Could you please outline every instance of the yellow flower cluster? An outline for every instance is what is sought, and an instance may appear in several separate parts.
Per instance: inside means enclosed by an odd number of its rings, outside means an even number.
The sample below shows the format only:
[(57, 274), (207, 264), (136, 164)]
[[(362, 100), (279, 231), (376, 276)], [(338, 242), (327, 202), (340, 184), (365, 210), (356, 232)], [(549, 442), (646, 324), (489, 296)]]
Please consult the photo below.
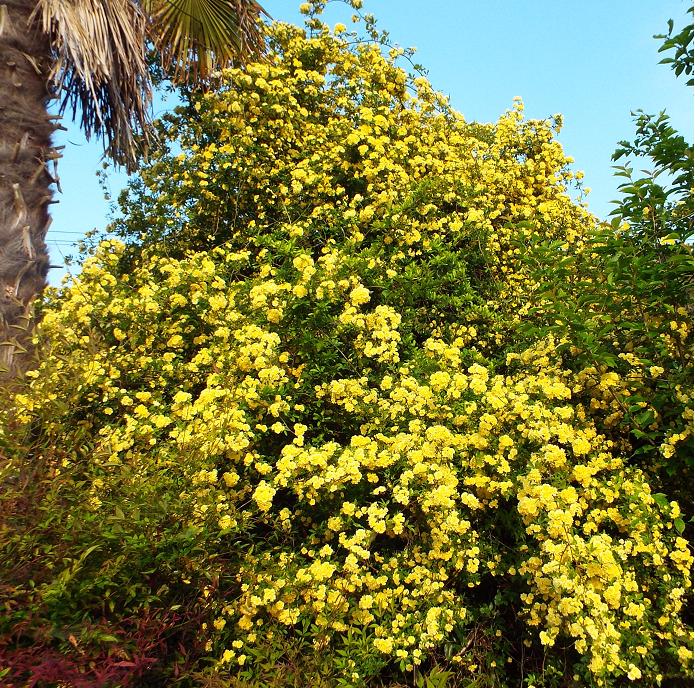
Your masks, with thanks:
[[(273, 621), (290, 628), (306, 617), (330, 635), (357, 626), (369, 628), (375, 650), (413, 666), (468, 619), (473, 592), (487, 578), (516, 577), (527, 587), (520, 596), (530, 628), (539, 627), (541, 643), (551, 646), (561, 637), (572, 641), (599, 685), (609, 676), (651, 671), (637, 646), (651, 653), (662, 641), (686, 647), (689, 636), (679, 619), (692, 562), (685, 539), (669, 535), (675, 511), (662, 514), (640, 472), (628, 468), (570, 400), (569, 375), (552, 363), (552, 341), (509, 359), (514, 375), (492, 375), (483, 364), (463, 365), (458, 347), (433, 338), (422, 349), (434, 370), (423, 378), (415, 367), (391, 359), (388, 373), (330, 380), (311, 389), (302, 383), (307, 360), (286, 350), (264, 313), (277, 305), (259, 295), (285, 293), (287, 307), (304, 273), (294, 282), (277, 282), (263, 265), (254, 281), (233, 279), (240, 257), (218, 251), (216, 264), (204, 252), (181, 261), (151, 257), (145, 266), (115, 284), (107, 279), (124, 247), (107, 241), (63, 297), (61, 309), (47, 312), (43, 325), (57, 351), (72, 349), (72, 360), (50, 359), (51, 376), (37, 375), (31, 391), (17, 398), (24, 421), (56, 403), (48, 392), (57, 388), (67, 369), (72, 398), (100, 409), (119, 409), (99, 422), (98, 441), (90, 456), (106, 475), (121, 463), (170, 462), (187, 455), (188, 486), (181, 495), (194, 501), (192, 526), (215, 522), (221, 531), (258, 522), (309, 531), (300, 550), (285, 546), (246, 556), (239, 566), (242, 596), (225, 601), (222, 620), (211, 633), (236, 626), (243, 647), (253, 647), (259, 626)], [(309, 424), (287, 422), (299, 408), (329, 405), (356, 419), (362, 431), (343, 440), (315, 441)], [(495, 547), (489, 517), (512, 503), (522, 521), (525, 543), (510, 567), (506, 552)], [(354, 291), (344, 290), (336, 323), (353, 307)], [(169, 306), (175, 293), (186, 297), (189, 306), (178, 311)], [(267, 449), (271, 436), (287, 437), (272, 454)], [(225, 298), (225, 310), (209, 306), (212, 298)], [(654, 595), (656, 582), (672, 592)]]
[[(374, 311), (365, 315), (358, 312), (354, 305), (348, 305), (340, 317), (340, 322), (344, 325), (352, 326), (358, 333), (354, 343), (355, 349), (364, 356), (385, 363), (395, 363), (399, 362), (398, 345), (400, 338), (398, 327), (401, 322), (401, 317), (392, 307), (381, 305), (377, 306)], [(359, 288), (350, 293), (351, 303), (355, 304), (355, 293)]]

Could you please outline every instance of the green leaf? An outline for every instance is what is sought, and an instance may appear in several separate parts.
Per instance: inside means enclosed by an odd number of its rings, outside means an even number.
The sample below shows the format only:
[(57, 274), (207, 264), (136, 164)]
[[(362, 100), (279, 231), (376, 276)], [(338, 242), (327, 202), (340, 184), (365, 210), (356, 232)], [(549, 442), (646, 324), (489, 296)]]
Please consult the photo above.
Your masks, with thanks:
[(654, 418), (653, 414), (651, 410), (646, 410), (641, 413), (634, 418), (639, 425), (643, 426), (647, 425), (652, 422)]
[(665, 508), (668, 506), (668, 500), (665, 494), (661, 493), (656, 493), (652, 495), (654, 500), (660, 507)]

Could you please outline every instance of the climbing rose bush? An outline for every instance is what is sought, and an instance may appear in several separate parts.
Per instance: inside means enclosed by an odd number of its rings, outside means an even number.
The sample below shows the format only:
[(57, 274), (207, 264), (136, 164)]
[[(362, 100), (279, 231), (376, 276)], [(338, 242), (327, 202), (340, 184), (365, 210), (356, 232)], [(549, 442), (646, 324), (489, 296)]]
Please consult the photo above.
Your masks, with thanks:
[[(678, 534), (679, 505), (653, 494), (647, 479), (598, 428), (579, 397), (584, 382), (563, 365), (552, 336), (518, 347), (514, 333), (528, 312), (533, 276), (521, 259), (517, 239), (543, 231), (566, 251), (580, 250), (595, 221), (567, 193), (574, 176), (554, 135), (560, 121), (525, 121), (520, 101), (494, 125), (467, 124), (422, 77), (411, 77), (398, 66), (399, 51), (323, 25), (309, 5), (308, 32), (280, 23), (271, 27), (271, 60), (223, 73), (222, 86), (162, 126), (162, 147), (125, 198), (120, 240), (104, 241), (69, 285), (46, 299), (40, 335), (45, 351), (42, 363), (12, 400), (1, 438), (10, 466), (21, 467), (32, 456), (49, 476), (41, 496), (54, 513), (42, 512), (32, 538), (20, 528), (19, 500), (10, 501), (0, 540), (14, 558), (7, 584), (16, 601), (2, 631), (25, 646), (43, 632), (64, 655), (123, 656), (120, 684), (156, 674), (197, 685), (398, 686), (413, 676), (459, 685), (478, 680), (551, 686), (654, 685), (691, 674), (691, 630), (684, 621), (692, 562), (688, 541)], [(117, 630), (143, 612), (157, 613), (165, 628), (149, 646), (149, 665)], [(3, 654), (13, 680), (25, 677), (17, 649)], [(30, 563), (37, 540), (53, 563)], [(20, 580), (30, 566), (40, 569), (32, 587)], [(110, 636), (94, 634), (95, 626), (116, 629)]]

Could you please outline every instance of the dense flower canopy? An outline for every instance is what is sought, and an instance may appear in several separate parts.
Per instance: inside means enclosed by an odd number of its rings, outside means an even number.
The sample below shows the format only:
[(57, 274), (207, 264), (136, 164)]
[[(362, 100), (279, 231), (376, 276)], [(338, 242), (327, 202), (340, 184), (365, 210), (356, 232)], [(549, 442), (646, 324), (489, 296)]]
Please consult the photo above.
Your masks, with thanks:
[[(15, 425), (2, 439), (9, 446), (32, 446), (53, 472), (55, 504), (81, 490), (62, 539), (78, 559), (99, 518), (115, 516), (122, 538), (90, 551), (61, 586), (49, 577), (37, 593), (59, 626), (76, 591), (94, 619), (114, 620), (142, 608), (194, 609), (197, 671), (259, 685), (394, 685), (413, 669), (443, 669), (472, 681), (483, 670), (506, 685), (532, 675), (537, 685), (659, 685), (664, 677), (689, 674), (691, 633), (683, 619), (692, 562), (687, 541), (679, 535), (679, 504), (652, 492), (648, 479), (595, 424), (596, 409), (583, 405), (584, 380), (564, 366), (552, 337), (521, 345), (516, 328), (529, 312), (533, 279), (520, 254), (520, 242), (539, 234), (555, 241), (558, 257), (581, 250), (596, 221), (568, 193), (574, 177), (555, 135), (561, 120), (526, 121), (519, 101), (493, 125), (468, 124), (422, 77), (411, 77), (397, 65), (401, 53), (309, 18), (309, 32), (282, 23), (272, 26), (270, 61), (224, 72), (222, 87), (163, 125), (161, 151), (130, 192), (120, 230), (127, 242), (105, 240), (72, 283), (46, 305), (41, 333), (50, 348), (31, 385), (14, 398)], [(136, 574), (123, 549), (142, 535), (152, 548)], [(597, 388), (608, 393), (616, 383), (608, 376)], [(130, 580), (140, 601), (124, 590)]]

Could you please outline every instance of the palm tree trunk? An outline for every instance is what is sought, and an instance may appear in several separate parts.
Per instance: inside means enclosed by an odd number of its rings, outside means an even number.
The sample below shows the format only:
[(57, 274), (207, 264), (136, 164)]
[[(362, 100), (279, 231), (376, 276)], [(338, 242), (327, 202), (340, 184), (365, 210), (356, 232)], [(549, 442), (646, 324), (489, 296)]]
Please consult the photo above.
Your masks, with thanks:
[(31, 20), (36, 0), (0, 0), (0, 379), (14, 376), (31, 365), (32, 300), (45, 286), (49, 263), (45, 237), (50, 221), (48, 209), (52, 196), (51, 185), (54, 181), (47, 168), (49, 161), (58, 157), (51, 143), (51, 135), (57, 127), (49, 118), (47, 107), (51, 96), (47, 86), (51, 55), (48, 39)]

